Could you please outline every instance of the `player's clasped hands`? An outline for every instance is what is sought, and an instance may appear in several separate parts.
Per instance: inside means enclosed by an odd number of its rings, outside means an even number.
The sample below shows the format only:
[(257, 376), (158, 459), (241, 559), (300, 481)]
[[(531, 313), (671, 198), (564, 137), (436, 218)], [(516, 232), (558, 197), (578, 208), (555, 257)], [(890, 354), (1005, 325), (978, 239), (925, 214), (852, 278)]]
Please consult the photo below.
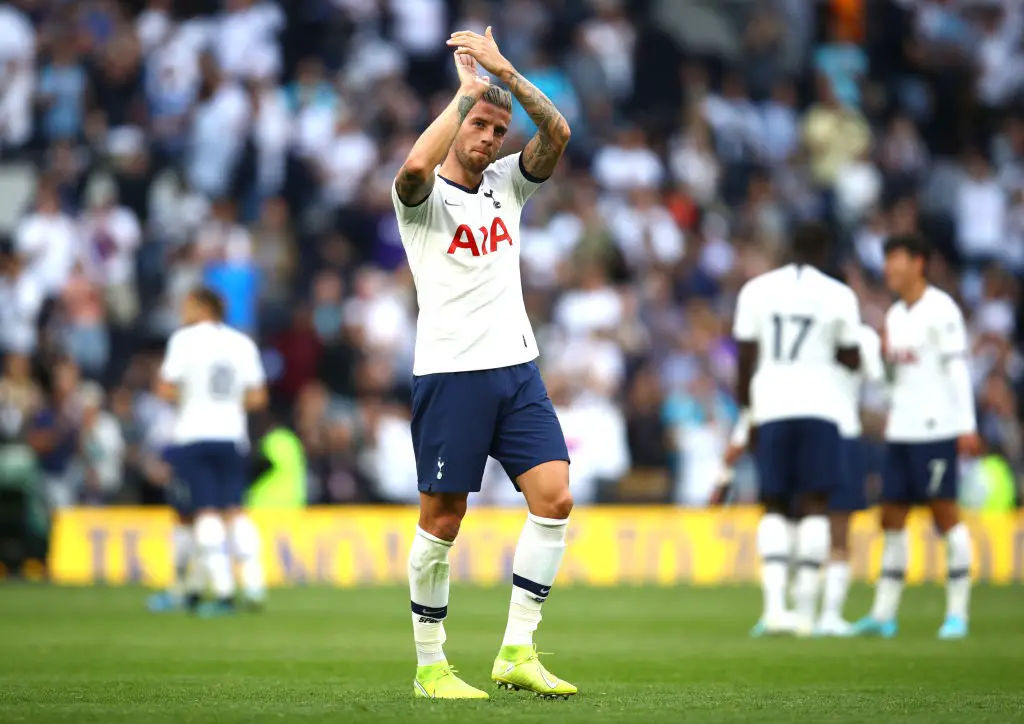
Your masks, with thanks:
[(482, 76), (478, 75), (477, 64), (472, 55), (455, 53), (455, 62), (461, 87), (464, 91), (473, 94), (475, 98), (481, 96), (488, 90), (490, 83), (490, 79), (486, 76)]
[(487, 26), (484, 36), (470, 31), (453, 32), (447, 42), (448, 47), (456, 47), (456, 56), (471, 55), (482, 68), (495, 75), (499, 75), (510, 67), (509, 63), (501, 53), (493, 36), (491, 26)]

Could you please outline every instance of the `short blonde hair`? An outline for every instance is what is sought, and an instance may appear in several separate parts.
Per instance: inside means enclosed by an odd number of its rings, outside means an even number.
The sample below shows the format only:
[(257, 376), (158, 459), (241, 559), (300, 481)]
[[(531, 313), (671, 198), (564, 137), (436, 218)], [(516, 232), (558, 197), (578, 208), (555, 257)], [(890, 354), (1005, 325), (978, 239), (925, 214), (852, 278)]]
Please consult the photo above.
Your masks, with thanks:
[(481, 98), (482, 101), (512, 113), (512, 96), (509, 90), (495, 85), (490, 85)]

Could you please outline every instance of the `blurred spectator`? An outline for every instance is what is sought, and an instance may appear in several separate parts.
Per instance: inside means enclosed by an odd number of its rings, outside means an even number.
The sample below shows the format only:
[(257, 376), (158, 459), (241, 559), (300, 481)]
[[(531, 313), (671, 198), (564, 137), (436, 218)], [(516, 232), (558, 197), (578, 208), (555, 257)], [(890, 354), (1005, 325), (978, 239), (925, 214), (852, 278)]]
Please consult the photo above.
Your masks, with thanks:
[[(824, 219), (835, 236), (837, 268), (860, 298), (863, 320), (879, 327), (891, 298), (881, 280), (884, 241), (891, 234), (923, 232), (934, 244), (931, 279), (963, 301), (982, 430), (992, 455), (1024, 477), (1018, 433), (1024, 400), (1024, 356), (1018, 346), (1024, 323), (1024, 94), (1020, 3), (881, 0), (874, 3), (703, 3), (702, 12), (720, 27), (738, 29), (736, 52), (687, 46), (657, 25), (665, 3), (513, 0), (335, 0), (308, 4), (263, 0), (228, 0), (224, 3), (90, 2), (75, 10), (73, 28), (61, 3), (21, 0), (0, 7), (0, 232), (11, 236), (0, 265), (0, 431), (35, 448), (52, 505), (120, 500), (164, 501), (173, 409), (149, 393), (164, 338), (177, 325), (180, 300), (202, 282), (225, 295), (229, 322), (256, 336), (267, 363), (278, 419), (293, 426), (309, 456), (309, 498), (316, 503), (414, 500), (409, 452), (409, 387), (415, 331), (416, 298), (391, 206), (391, 185), (419, 133), (450, 100), (455, 80), (445, 38), (452, 29), (492, 27), (504, 54), (560, 107), (574, 129), (570, 151), (524, 210), (519, 244), (527, 309), (543, 350), (540, 361), (573, 456), (572, 481), (579, 500), (679, 501), (702, 506), (724, 434), (732, 421), (735, 353), (727, 330), (739, 285), (786, 259), (792, 225), (804, 219)], [(502, 504), (515, 498), (502, 470), (488, 466), (483, 500)], [(518, 152), (534, 127), (518, 106), (505, 151)], [(869, 395), (869, 432), (878, 434), (885, 400)], [(741, 466), (741, 500), (750, 499), (755, 482)], [(78, 388), (78, 371), (107, 387)]]
[(117, 204), (116, 191), (112, 189), (101, 189), (93, 194), (93, 199), (83, 215), (79, 225), (79, 237), (81, 241), (81, 255), (89, 278), (103, 290), (106, 305), (110, 312), (112, 322), (123, 327), (131, 325), (139, 314), (139, 303), (135, 280), (136, 267), (135, 256), (141, 241), (141, 229), (137, 218), (131, 210)]
[(4, 373), (0, 380), (0, 438), (5, 442), (13, 442), (22, 440), (27, 426), (41, 408), (44, 400), (41, 389), (32, 377), (31, 360), (27, 354), (9, 353), (4, 356)]
[(65, 326), (64, 348), (85, 374), (91, 378), (100, 377), (109, 359), (109, 341), (105, 319), (105, 311), (101, 290), (90, 278), (81, 262), (76, 264), (64, 288), (60, 300)]
[(31, 355), (36, 351), (38, 342), (37, 321), (46, 297), (45, 289), (38, 279), (27, 271), (23, 258), (13, 253), (3, 257), (3, 273), (0, 281), (0, 346), (5, 354), (20, 354)]
[(971, 152), (968, 157), (965, 166), (967, 172), (960, 185), (956, 207), (957, 245), (964, 259), (973, 265), (979, 265), (987, 261), (1002, 259), (1005, 237), (1007, 204), (1005, 194), (998, 183), (986, 158), (979, 152)]
[(595, 154), (593, 172), (596, 179), (604, 190), (615, 193), (624, 193), (635, 187), (656, 187), (661, 184), (664, 173), (663, 164), (654, 151), (648, 147), (643, 131), (639, 128), (629, 127), (619, 131), (615, 142), (605, 146)]
[(125, 446), (120, 427), (115, 417), (104, 409), (105, 395), (101, 387), (95, 383), (87, 383), (80, 389), (79, 398), (82, 406), (81, 437), (84, 486), (81, 501), (86, 504), (100, 504), (111, 502), (123, 484), (124, 458)]
[(204, 194), (215, 199), (225, 198), (232, 190), (251, 120), (251, 105), (248, 97), (239, 85), (225, 76), (210, 55), (204, 55), (200, 64), (202, 78), (198, 101), (195, 106), (190, 137), (188, 141), (189, 149), (187, 167), (189, 184)]
[(88, 80), (86, 71), (78, 55), (76, 44), (71, 36), (57, 36), (51, 46), (51, 60), (42, 68), (39, 79), (37, 102), (43, 111), (42, 131), (47, 142), (65, 139), (77, 139), (82, 132), (88, 91)]
[(46, 184), (39, 186), (36, 197), (35, 211), (24, 218), (14, 232), (15, 253), (22, 257), (26, 264), (26, 272), (41, 288), (46, 297), (59, 294), (70, 274), (76, 257), (78, 245), (78, 234), (73, 220), (61, 210), (55, 189)]
[(82, 413), (78, 392), (79, 380), (78, 370), (73, 362), (65, 360), (56, 364), (51, 373), (51, 388), (48, 403), (39, 410), (29, 426), (27, 441), (37, 454), (43, 475), (43, 484), (48, 505), (52, 508), (69, 507), (77, 501), (81, 488), (76, 458), (79, 447)]

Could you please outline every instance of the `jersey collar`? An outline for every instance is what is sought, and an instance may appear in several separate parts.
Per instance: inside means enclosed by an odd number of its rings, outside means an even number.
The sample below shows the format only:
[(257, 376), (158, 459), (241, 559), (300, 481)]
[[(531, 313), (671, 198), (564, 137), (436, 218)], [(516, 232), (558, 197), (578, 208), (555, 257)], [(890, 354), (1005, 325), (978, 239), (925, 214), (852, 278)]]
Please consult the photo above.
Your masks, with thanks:
[(437, 177), (449, 185), (470, 194), (476, 194), (479, 190), (482, 184), (482, 178), (474, 188), (470, 188), (455, 182), (439, 174)]

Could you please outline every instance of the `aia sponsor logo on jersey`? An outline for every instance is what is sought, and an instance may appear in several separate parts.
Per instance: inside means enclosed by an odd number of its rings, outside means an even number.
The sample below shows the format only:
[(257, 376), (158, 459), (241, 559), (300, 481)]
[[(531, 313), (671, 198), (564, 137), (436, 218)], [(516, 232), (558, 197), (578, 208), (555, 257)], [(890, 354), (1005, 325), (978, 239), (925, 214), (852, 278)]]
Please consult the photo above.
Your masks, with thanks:
[(916, 365), (919, 361), (919, 357), (917, 351), (913, 348), (897, 348), (887, 350), (887, 360), (890, 364), (897, 365)]
[(489, 229), (485, 226), (480, 227), (475, 231), (465, 224), (460, 224), (455, 233), (447, 251), (448, 254), (455, 254), (459, 249), (466, 250), (475, 257), (496, 252), (501, 244), (507, 241), (509, 246), (514, 245), (506, 226), (501, 217), (495, 217), (492, 221)]

